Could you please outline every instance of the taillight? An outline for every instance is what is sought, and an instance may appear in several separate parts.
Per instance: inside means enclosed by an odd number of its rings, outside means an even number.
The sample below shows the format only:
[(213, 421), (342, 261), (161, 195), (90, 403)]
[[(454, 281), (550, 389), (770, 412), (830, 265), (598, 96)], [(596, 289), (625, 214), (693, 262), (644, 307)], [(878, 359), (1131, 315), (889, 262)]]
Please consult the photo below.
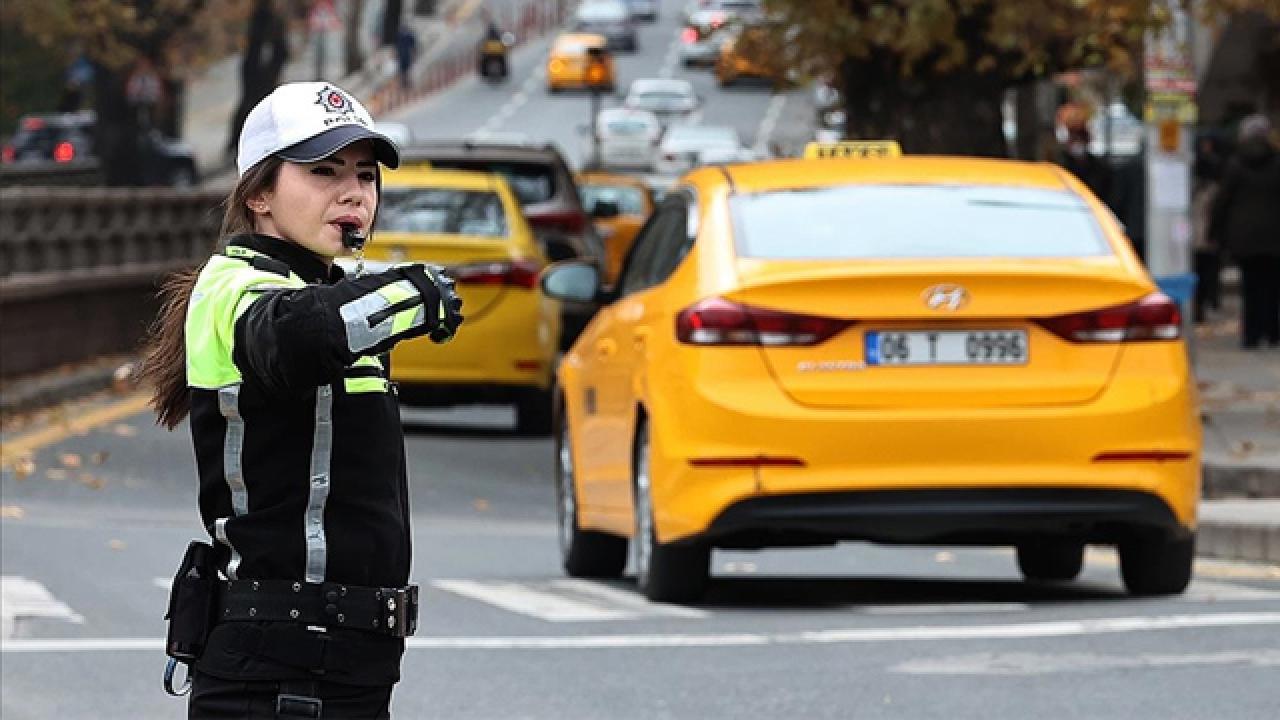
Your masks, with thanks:
[(7, 163), (15, 162), (16, 154), (15, 148), (11, 145), (4, 145), (0, 155), (0, 161)]
[(781, 312), (742, 305), (717, 297), (700, 301), (682, 311), (676, 318), (676, 331), (679, 342), (695, 345), (811, 346), (823, 342), (852, 324), (849, 320), (838, 319)]
[(573, 235), (583, 232), (586, 227), (587, 221), (586, 215), (579, 211), (564, 211), (562, 212), (550, 212), (526, 215), (527, 219), (533, 227), (549, 230), (556, 230)]
[(66, 163), (72, 161), (75, 156), (75, 149), (71, 142), (64, 141), (57, 144), (53, 152), (53, 159), (59, 163)]
[(540, 267), (536, 262), (529, 260), (519, 260), (512, 262), (486, 262), (452, 266), (448, 272), (459, 284), (496, 286), (513, 286), (532, 290), (536, 285)]
[(1156, 341), (1175, 340), (1181, 337), (1181, 314), (1176, 303), (1163, 293), (1153, 293), (1134, 303), (1038, 320), (1041, 325), (1058, 336), (1074, 342), (1086, 342), (1109, 343), (1133, 341)]
[(693, 44), (697, 42), (698, 38), (698, 31), (692, 27), (685, 27), (681, 33), (681, 42), (685, 44)]

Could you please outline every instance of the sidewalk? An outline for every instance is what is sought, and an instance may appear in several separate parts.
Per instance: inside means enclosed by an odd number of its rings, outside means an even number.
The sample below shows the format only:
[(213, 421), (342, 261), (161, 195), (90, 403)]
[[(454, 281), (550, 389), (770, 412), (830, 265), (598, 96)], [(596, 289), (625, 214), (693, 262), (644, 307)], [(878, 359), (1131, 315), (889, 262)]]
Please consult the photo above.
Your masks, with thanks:
[[(204, 186), (228, 190), (234, 182), (234, 156), (226, 153), (230, 122), (240, 97), (239, 67), (241, 56), (237, 54), (220, 60), (190, 80), (186, 92), (183, 138), (194, 150)], [(362, 35), (366, 42), (364, 69), (354, 74), (341, 78), (343, 35), (342, 31), (325, 33), (326, 51), (325, 75), (364, 101), (383, 83), (394, 78), (387, 71), (385, 49), (381, 52), (368, 46), (374, 20), (380, 17), (382, 3), (375, 0), (365, 8)], [(406, 12), (403, 22), (413, 29), (420, 41), (415, 70), (431, 60), (434, 50), (441, 46), (451, 26), (467, 18), (455, 16), (462, 10), (473, 11), (477, 3), (464, 0), (439, 0), (434, 16), (420, 17)], [(281, 82), (317, 80), (315, 43), (299, 32), (290, 36), (290, 57), (281, 75)]]
[(1243, 351), (1239, 347), (1239, 296), (1224, 293), (1222, 309), (1211, 313), (1209, 321), (1197, 327), (1192, 352), (1201, 395), (1201, 412), (1204, 425), (1203, 477), (1204, 498), (1198, 544), (1199, 554), (1236, 559), (1263, 561), (1280, 564), (1280, 350)]

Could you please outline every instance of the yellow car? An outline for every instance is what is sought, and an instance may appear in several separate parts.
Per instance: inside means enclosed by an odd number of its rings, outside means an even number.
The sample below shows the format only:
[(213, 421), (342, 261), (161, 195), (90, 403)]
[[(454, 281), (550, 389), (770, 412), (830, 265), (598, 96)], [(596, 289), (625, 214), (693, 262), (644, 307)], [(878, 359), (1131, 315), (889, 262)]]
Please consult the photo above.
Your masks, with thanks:
[(607, 39), (601, 35), (590, 33), (566, 33), (557, 37), (552, 46), (546, 62), (547, 88), (552, 93), (567, 89), (586, 89), (591, 85), (589, 53), (593, 51), (600, 53), (603, 66), (603, 76), (595, 80), (604, 92), (613, 92), (616, 78), (613, 57), (607, 50)]
[(597, 270), (582, 263), (564, 263), (543, 274), (542, 288), (556, 298), (600, 298), (603, 306), (560, 364), (556, 402), (557, 490), (563, 568), (573, 576), (618, 576), (632, 544), (639, 588), (655, 600), (694, 601), (708, 585), (710, 548), (756, 548), (865, 540), (894, 543), (1014, 545), (1022, 574), (1030, 580), (1069, 580), (1080, 572), (1085, 543), (1117, 544), (1123, 581), (1132, 594), (1178, 594), (1190, 580), (1200, 481), (1200, 427), (1178, 306), (1159, 292), (1111, 214), (1082, 184), (1054, 165), (971, 158), (789, 159), (700, 169), (685, 176), (661, 203), (631, 248), (615, 290), (602, 292)]
[(651, 189), (643, 180), (627, 175), (599, 172), (587, 172), (577, 175), (576, 180), (585, 210), (593, 217), (597, 232), (605, 244), (605, 265), (603, 269), (603, 283), (612, 286), (620, 272), (623, 260), (631, 246), (637, 233), (652, 211), (654, 203)]
[(732, 85), (742, 78), (751, 78), (769, 81), (776, 84), (781, 83), (785, 77), (784, 71), (779, 66), (776, 58), (772, 57), (766, 38), (766, 28), (748, 25), (736, 29), (727, 37), (721, 45), (715, 61), (714, 70), (717, 82), (722, 87)]
[(536, 279), (548, 263), (521, 212), (519, 203), (502, 176), (468, 171), (436, 170), (420, 167), (385, 172), (374, 237), (365, 252), (371, 269), (393, 262), (418, 261), (445, 265), (457, 284), (466, 321), (456, 337), (444, 346), (422, 341), (400, 344), (391, 352), (391, 371), (401, 399), (406, 405), (449, 405), (480, 402), (514, 402), (519, 432), (542, 435), (550, 430), (553, 371), (560, 333), (560, 304), (541, 293)]

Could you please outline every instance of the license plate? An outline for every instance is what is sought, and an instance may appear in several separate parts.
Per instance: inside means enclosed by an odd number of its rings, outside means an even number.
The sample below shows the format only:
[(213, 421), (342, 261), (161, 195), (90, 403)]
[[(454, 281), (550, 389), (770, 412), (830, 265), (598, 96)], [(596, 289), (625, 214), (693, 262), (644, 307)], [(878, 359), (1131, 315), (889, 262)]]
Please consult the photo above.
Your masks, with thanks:
[(1028, 343), (1026, 330), (964, 330), (960, 331), (869, 331), (865, 333), (865, 357), (867, 365), (1022, 365), (1028, 362)]

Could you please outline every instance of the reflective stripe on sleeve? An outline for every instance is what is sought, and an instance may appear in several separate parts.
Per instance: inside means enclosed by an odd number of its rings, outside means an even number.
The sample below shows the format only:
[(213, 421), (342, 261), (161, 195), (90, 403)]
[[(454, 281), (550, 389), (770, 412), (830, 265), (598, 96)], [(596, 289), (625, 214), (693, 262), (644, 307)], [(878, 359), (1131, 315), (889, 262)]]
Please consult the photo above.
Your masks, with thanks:
[(425, 321), (425, 313), (421, 304), (410, 307), (385, 317), (385, 311), (395, 305), (419, 297), (416, 289), (409, 280), (400, 280), (342, 305), (339, 310), (345, 326), (349, 350), (354, 353), (362, 352), (390, 338), (420, 325)]

